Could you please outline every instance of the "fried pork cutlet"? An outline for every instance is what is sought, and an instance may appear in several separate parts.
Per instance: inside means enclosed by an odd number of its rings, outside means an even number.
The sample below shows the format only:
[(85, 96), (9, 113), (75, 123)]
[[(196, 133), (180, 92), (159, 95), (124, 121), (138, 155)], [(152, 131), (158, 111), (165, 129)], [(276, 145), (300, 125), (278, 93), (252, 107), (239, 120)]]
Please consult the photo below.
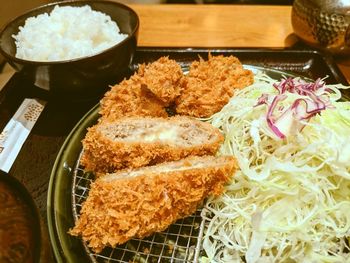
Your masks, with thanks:
[(232, 156), (221, 157), (205, 156), (203, 157), (191, 157), (179, 161), (163, 163), (155, 166), (150, 166), (132, 170), (128, 170), (102, 176), (92, 183), (88, 198), (83, 205), (80, 216), (70, 234), (82, 237), (94, 251), (99, 252), (106, 246), (114, 246), (124, 243), (132, 238), (143, 238), (155, 232), (162, 231), (177, 220), (192, 214), (207, 195), (218, 195), (222, 193), (224, 184), (230, 179), (236, 168), (236, 162)]
[(232, 56), (225, 57), (221, 55), (219, 56), (212, 56), (209, 54), (208, 60), (204, 61), (201, 57), (200, 61), (196, 61), (191, 64), (189, 74), (184, 79), (183, 90), (181, 94), (176, 100), (176, 110), (178, 114), (199, 117), (209, 117), (213, 114), (221, 110), (224, 105), (228, 103), (229, 99), (233, 96), (235, 90), (243, 88), (253, 83), (253, 73), (249, 70), (244, 69), (241, 63), (236, 57)]
[(179, 64), (174, 60), (172, 60), (167, 57), (162, 57), (154, 62), (150, 63), (146, 65), (144, 64), (140, 65), (138, 72), (139, 75), (142, 76), (141, 81), (142, 85), (146, 88), (150, 90), (156, 97), (168, 106), (176, 100), (174, 99), (180, 95), (181, 80), (183, 76), (182, 70)]
[(83, 141), (83, 155), (80, 161), (87, 171), (92, 171), (96, 173), (114, 172), (115, 170), (128, 167), (137, 167), (180, 159), (190, 155), (211, 155), (216, 153), (220, 145), (223, 140), (223, 136), (218, 129), (207, 123), (202, 122), (191, 117), (180, 116), (165, 118), (139, 117), (128, 117), (119, 119), (113, 122), (102, 122), (88, 129), (86, 136)]
[(126, 79), (111, 88), (111, 90), (106, 93), (104, 97), (100, 102), (101, 108), (100, 112), (101, 116), (100, 121), (107, 119), (112, 121), (125, 116), (144, 116), (165, 117), (169, 116), (166, 111), (164, 103), (157, 98), (152, 92), (142, 86), (141, 81), (142, 77), (136, 73), (130, 79)]

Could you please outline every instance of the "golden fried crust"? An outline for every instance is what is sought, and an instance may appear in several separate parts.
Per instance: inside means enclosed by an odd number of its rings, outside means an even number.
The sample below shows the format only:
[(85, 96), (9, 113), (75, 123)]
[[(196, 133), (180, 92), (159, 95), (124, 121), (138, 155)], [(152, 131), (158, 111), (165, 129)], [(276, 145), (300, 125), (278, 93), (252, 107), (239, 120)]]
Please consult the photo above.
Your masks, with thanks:
[(174, 60), (172, 60), (167, 57), (162, 57), (155, 62), (145, 65), (140, 65), (138, 73), (142, 77), (141, 82), (144, 87), (148, 89), (160, 100), (168, 106), (180, 95), (181, 80), (183, 76), (182, 70), (179, 64)]
[(192, 214), (207, 195), (218, 195), (222, 193), (224, 184), (228, 181), (233, 174), (237, 166), (233, 157), (218, 157), (227, 159), (222, 165), (190, 169), (183, 171), (174, 171), (158, 173), (148, 172), (138, 176), (112, 180), (108, 182), (98, 179), (92, 185), (87, 199), (82, 208), (80, 217), (75, 226), (70, 232), (71, 235), (81, 236), (95, 252), (99, 252), (106, 246), (114, 247), (127, 241), (132, 238), (143, 238), (155, 232), (162, 231), (177, 220)]
[(208, 117), (221, 110), (224, 105), (228, 103), (229, 99), (233, 96), (236, 89), (240, 89), (252, 84), (253, 82), (253, 73), (249, 70), (244, 69), (239, 60), (233, 56), (223, 57), (225, 56), (212, 56), (209, 54), (208, 62), (201, 59), (192, 63), (190, 69), (188, 76), (184, 76), (183, 89), (181, 94), (176, 100), (176, 110), (178, 114), (199, 117)]
[(111, 90), (106, 93), (104, 97), (100, 102), (101, 108), (100, 112), (101, 116), (100, 121), (108, 120), (112, 121), (122, 117), (129, 116), (143, 116), (166, 117), (168, 116), (167, 112), (166, 112), (164, 103), (154, 96), (149, 90), (142, 87), (141, 82), (141, 78), (138, 74), (134, 74), (130, 79), (125, 79), (120, 83), (112, 87)]
[[(161, 142), (157, 140), (151, 142), (143, 141), (112, 140), (106, 137), (102, 130), (104, 125), (110, 125), (110, 122), (102, 122), (88, 129), (88, 131), (83, 141), (83, 154), (81, 159), (81, 163), (86, 171), (91, 171), (98, 173), (114, 172), (118, 169), (129, 167), (139, 167), (169, 161), (178, 160), (191, 155), (201, 156), (202, 155), (212, 155), (216, 153), (224, 139), (220, 131), (211, 125), (189, 117), (154, 118), (148, 117), (142, 117), (146, 121), (152, 119), (158, 122), (171, 122), (178, 126), (182, 123), (190, 123), (206, 132), (210, 136), (207, 141), (203, 143), (183, 146), (176, 143), (176, 137), (173, 142), (170, 140)], [(122, 118), (114, 123), (127, 122), (131, 123), (134, 118), (139, 120), (141, 117), (132, 117), (128, 118)]]

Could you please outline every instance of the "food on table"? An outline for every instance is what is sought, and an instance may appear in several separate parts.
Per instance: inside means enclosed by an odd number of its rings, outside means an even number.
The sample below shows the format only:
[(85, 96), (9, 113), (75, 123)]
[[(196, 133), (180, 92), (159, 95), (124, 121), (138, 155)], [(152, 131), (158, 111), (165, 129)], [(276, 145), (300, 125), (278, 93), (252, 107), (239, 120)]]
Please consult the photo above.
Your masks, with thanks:
[(111, 90), (107, 92), (101, 102), (101, 120), (107, 119), (111, 120), (115, 120), (121, 117), (128, 116), (143, 116), (166, 117), (168, 116), (166, 109), (166, 107), (171, 105), (180, 94), (183, 75), (180, 65), (174, 60), (172, 60), (167, 57), (161, 57), (158, 60), (148, 64), (140, 64), (137, 72), (128, 79), (124, 80), (120, 83), (111, 88)]
[[(142, 238), (154, 232), (163, 230), (178, 219), (189, 215), (194, 212), (203, 199), (212, 194), (219, 195), (235, 169), (234, 157), (215, 157), (207, 155), (215, 155), (223, 141), (223, 135), (211, 125), (187, 116), (168, 117), (167, 110), (176, 102), (181, 109), (178, 113), (185, 115), (201, 116), (219, 111), (237, 89), (252, 82), (252, 73), (243, 69), (238, 59), (232, 56), (227, 58), (209, 56), (209, 62), (199, 61), (192, 64), (188, 80), (203, 81), (204, 86), (192, 85), (190, 90), (178, 63), (164, 56), (152, 63), (139, 65), (139, 69), (134, 75), (111, 88), (101, 101), (100, 118), (97, 124), (89, 129), (83, 141), (83, 154), (81, 160), (84, 170), (94, 172), (97, 179), (92, 184), (87, 200), (84, 204), (79, 218), (71, 234), (82, 236), (92, 249), (98, 252), (106, 246), (115, 246), (135, 237)], [(207, 101), (198, 100), (198, 110), (185, 106), (191, 99), (193, 104), (197, 95), (202, 94)], [(225, 84), (220, 87), (219, 79)], [(129, 170), (117, 171), (124, 168)], [(203, 75), (199, 74), (204, 69)]]
[[(100, 251), (104, 246), (121, 244), (133, 237), (142, 237), (164, 229), (177, 219), (189, 215), (208, 196), (202, 216), (208, 221), (204, 233), (203, 247), (207, 256), (201, 257), (201, 262), (345, 262), (350, 256), (350, 199), (350, 138), (350, 102), (340, 102), (342, 85), (325, 85), (324, 80), (308, 83), (298, 78), (287, 78), (278, 83), (259, 71), (253, 79), (252, 72), (244, 69), (236, 57), (210, 56), (208, 61), (201, 60), (192, 63), (189, 74), (180, 78), (180, 95), (167, 100), (158, 86), (152, 89), (151, 84), (146, 84), (144, 74), (147, 66), (154, 75), (158, 66), (146, 65), (140, 66), (139, 72), (121, 84), (127, 90), (128, 83), (134, 87), (134, 83), (148, 91), (154, 98), (152, 106), (158, 105), (159, 112), (146, 110), (136, 106), (130, 112), (119, 108), (129, 100), (124, 98), (119, 102), (115, 91), (108, 93), (102, 101), (101, 120), (91, 131), (111, 119), (115, 121), (125, 115), (146, 115), (150, 112), (156, 116), (175, 99), (177, 114), (199, 117), (209, 117), (205, 120), (221, 130), (225, 137), (217, 155), (226, 157), (191, 157), (178, 161), (122, 171), (100, 177), (94, 182), (77, 224), (71, 233), (82, 237), (96, 251)], [(122, 140), (131, 144), (133, 139), (125, 139), (130, 135), (137, 142), (141, 136), (152, 145), (156, 139), (171, 139), (178, 143), (179, 139), (172, 135), (174, 127), (166, 127), (164, 131), (155, 129), (153, 135), (137, 133), (133, 127)], [(225, 158), (236, 158), (238, 167), (234, 182), (225, 184), (235, 168), (233, 159), (230, 168), (214, 168), (216, 161), (197, 161), (207, 159)], [(137, 106), (141, 100), (138, 93), (132, 98)], [(136, 165), (153, 165), (154, 160), (149, 158), (148, 162)], [(198, 139), (196, 135), (188, 138), (192, 142)], [(123, 213), (125, 206), (129, 213)], [(166, 64), (169, 59), (162, 58)], [(224, 188), (225, 194), (219, 195)], [(88, 147), (94, 144), (92, 139)]]
[(120, 33), (117, 23), (110, 18), (110, 16), (98, 11), (92, 10), (90, 6), (86, 5), (81, 7), (63, 6), (56, 5), (50, 14), (46, 13), (33, 17), (27, 19), (24, 26), (19, 28), (18, 34), (13, 36), (17, 48), (16, 53), (17, 58), (25, 59), (35, 61), (58, 61), (74, 59), (92, 55), (98, 53), (115, 45), (126, 38), (127, 34)]
[(176, 110), (179, 115), (187, 115), (197, 117), (209, 117), (220, 110), (230, 99), (234, 95), (236, 91), (252, 84), (253, 82), (253, 74), (250, 70), (244, 69), (240, 61), (235, 56), (213, 56), (209, 54), (208, 60), (205, 61), (201, 58), (191, 64), (189, 72), (184, 81), (183, 89), (180, 96), (176, 100)]
[(172, 60), (167, 57), (162, 57), (154, 62), (146, 65), (144, 64), (140, 65), (138, 72), (142, 76), (141, 81), (142, 85), (153, 93), (159, 99), (168, 106), (174, 102), (176, 98), (180, 95), (181, 89), (183, 74), (182, 70), (179, 64), (174, 60)]
[(235, 91), (245, 87), (253, 83), (253, 74), (250, 70), (244, 69), (239, 60), (233, 56), (226, 57), (222, 56), (213, 56), (209, 54), (209, 58), (207, 62), (201, 58), (191, 64), (189, 72), (187, 76), (182, 73), (180, 65), (174, 60), (172, 60), (167, 57), (162, 57), (155, 61), (146, 65), (141, 63), (137, 72), (128, 79), (114, 86), (105, 96), (101, 101), (101, 120), (108, 119), (114, 120), (124, 116), (156, 116), (163, 117), (167, 115), (166, 110), (170, 105), (170, 111), (174, 111), (174, 105), (177, 114), (198, 117), (208, 117), (217, 112), (225, 105), (234, 94)]
[(221, 194), (225, 183), (230, 180), (236, 168), (234, 157), (220, 156), (222, 157), (204, 156), (202, 157), (190, 157), (179, 161), (163, 163), (153, 166), (144, 167), (132, 170), (125, 170), (111, 174), (103, 175), (91, 184), (89, 195), (81, 210), (81, 214), (74, 228), (70, 230), (70, 234), (81, 236), (95, 252), (99, 252), (106, 246), (114, 247), (127, 241), (132, 238), (143, 238), (155, 232), (163, 230), (180, 218), (191, 215), (205, 198), (209, 195), (217, 196)]
[(191, 117), (183, 116), (177, 116), (166, 118), (138, 117), (129, 117), (121, 118), (113, 122), (102, 122), (90, 128), (83, 142), (84, 153), (81, 159), (81, 163), (84, 167), (86, 171), (103, 172), (113, 172), (117, 169), (129, 167), (138, 167), (167, 161), (178, 160), (187, 156), (194, 155), (212, 155), (216, 153), (223, 140), (222, 134), (210, 124), (202, 122)]
[(237, 158), (239, 169), (235, 175), (235, 182), (226, 186), (225, 194), (216, 198), (210, 198), (204, 207), (208, 223), (204, 234), (203, 247), (207, 255), (201, 262), (347, 262), (350, 257), (350, 138), (350, 101), (340, 101), (342, 85), (326, 85), (321, 79), (311, 84), (299, 79), (285, 79), (279, 83), (262, 73), (255, 75), (255, 84), (236, 92), (234, 96), (222, 110), (210, 118), (209, 122), (221, 129), (225, 136), (225, 142), (219, 151), (219, 155), (231, 155)]
[(122, 117), (129, 116), (144, 116), (163, 117), (167, 117), (168, 115), (166, 111), (165, 106), (156, 96), (147, 89), (141, 86), (141, 76), (137, 73), (136, 73), (128, 79), (123, 80), (122, 82), (114, 86), (108, 91), (100, 102), (101, 108), (100, 112), (101, 116), (100, 121), (107, 119), (110, 121), (116, 120)]

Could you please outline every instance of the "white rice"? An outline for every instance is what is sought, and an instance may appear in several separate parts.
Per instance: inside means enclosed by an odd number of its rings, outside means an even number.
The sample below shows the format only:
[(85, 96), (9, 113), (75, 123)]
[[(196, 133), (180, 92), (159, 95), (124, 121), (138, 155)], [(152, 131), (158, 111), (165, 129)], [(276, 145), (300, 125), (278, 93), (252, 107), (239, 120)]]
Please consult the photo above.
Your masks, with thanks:
[(41, 14), (36, 17), (31, 17), (26, 20), (24, 26), (19, 28), (19, 33), (13, 36), (17, 48), (16, 53), (16, 57), (28, 60), (37, 61), (59, 61), (72, 59), (92, 55), (100, 52), (120, 42), (128, 36), (121, 33), (116, 22), (112, 21), (111, 17), (101, 12), (92, 10), (90, 6), (87, 5), (82, 7), (63, 6), (63, 7), (56, 6), (49, 15), (48, 13)]

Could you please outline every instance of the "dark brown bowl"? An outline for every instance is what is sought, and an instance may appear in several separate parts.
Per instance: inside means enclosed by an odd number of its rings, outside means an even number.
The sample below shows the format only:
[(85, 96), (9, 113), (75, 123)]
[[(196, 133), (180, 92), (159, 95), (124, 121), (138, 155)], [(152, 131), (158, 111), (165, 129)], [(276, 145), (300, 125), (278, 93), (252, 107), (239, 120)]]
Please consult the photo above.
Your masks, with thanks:
[[(139, 23), (139, 19), (136, 13), (130, 8), (125, 5), (116, 2), (101, 0), (79, 0), (77, 1), (66, 1), (48, 4), (34, 9), (18, 17), (11, 21), (4, 27), (0, 33), (0, 51), (5, 58), (12, 67), (21, 72), (26, 81), (48, 91), (50, 95), (76, 100), (90, 99), (100, 95), (107, 90), (109, 85), (113, 85), (118, 80), (126, 73), (136, 51)], [(88, 4), (94, 10), (100, 11), (110, 16), (118, 25), (122, 33), (128, 34), (128, 37), (121, 42), (95, 55), (70, 60), (49, 62), (40, 62), (21, 59), (15, 57), (16, 49), (15, 42), (12, 36), (18, 33), (19, 27), (24, 25), (26, 19), (47, 12), (51, 12), (55, 5), (66, 6), (82, 6)]]
[(16, 179), (15, 177), (0, 171), (0, 257), (0, 262), (21, 262), (25, 263), (48, 262), (52, 262), (52, 256), (51, 249), (48, 237), (48, 233), (43, 221), (39, 214), (39, 211), (32, 197), (23, 184)]

